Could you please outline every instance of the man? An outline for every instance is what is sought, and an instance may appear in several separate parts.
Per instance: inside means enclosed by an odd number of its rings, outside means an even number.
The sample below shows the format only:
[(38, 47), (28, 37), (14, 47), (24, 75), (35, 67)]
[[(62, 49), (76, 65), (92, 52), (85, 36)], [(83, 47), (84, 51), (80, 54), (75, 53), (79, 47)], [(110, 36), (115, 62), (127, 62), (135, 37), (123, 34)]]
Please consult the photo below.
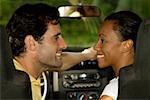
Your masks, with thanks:
[(117, 99), (118, 91), (118, 78), (119, 72), (121, 68), (130, 66), (133, 64), (134, 60), (134, 54), (136, 41), (137, 33), (139, 27), (141, 22), (142, 21), (140, 17), (134, 13), (129, 11), (121, 11), (119, 12), (118, 12), (111, 14), (105, 18), (103, 23), (102, 24), (101, 29), (99, 33), (99, 39), (97, 44), (96, 47), (98, 53), (97, 58), (99, 66), (99, 67), (104, 68), (110, 66), (112, 66), (113, 69), (116, 77), (109, 82), (109, 83), (104, 89), (100, 97), (100, 100), (115, 100)]
[[(61, 32), (59, 22), (60, 19), (58, 10), (54, 7), (49, 6), (45, 4), (40, 3), (38, 4), (26, 4), (22, 6), (16, 10), (6, 26), (6, 30), (9, 35), (9, 41), (11, 45), (13, 55), (13, 59), (15, 67), (18, 70), (24, 71), (25, 72), (29, 75), (31, 84), (32, 94), (32, 99), (35, 100), (45, 99), (45, 92), (42, 97), (41, 92), (40, 79), (41, 75), (45, 76), (44, 71), (51, 70), (51, 71), (56, 70), (62, 70), (70, 68), (71, 67), (67, 67), (70, 66), (83, 60), (91, 59), (95, 56), (90, 56), (90, 53), (86, 54), (87, 53), (75, 53), (77, 54), (71, 53), (73, 54), (66, 53), (62, 53), (62, 50), (66, 48), (67, 46), (62, 36), (61, 37)], [(68, 61), (67, 61), (67, 57), (71, 57), (73, 59)], [(73, 57), (77, 55), (79, 55), (77, 57)], [(63, 55), (63, 60), (62, 58)], [(64, 60), (64, 65), (63, 63)]]

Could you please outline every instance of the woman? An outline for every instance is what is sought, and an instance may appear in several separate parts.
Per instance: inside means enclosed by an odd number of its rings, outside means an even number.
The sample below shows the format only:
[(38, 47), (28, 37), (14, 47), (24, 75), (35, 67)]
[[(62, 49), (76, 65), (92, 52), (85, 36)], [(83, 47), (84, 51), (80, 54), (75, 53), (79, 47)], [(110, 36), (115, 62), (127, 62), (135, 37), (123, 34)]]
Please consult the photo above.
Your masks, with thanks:
[(103, 23), (102, 24), (101, 29), (99, 33), (99, 38), (98, 42), (96, 46), (96, 49), (98, 53), (97, 57), (98, 63), (100, 68), (104, 68), (110, 66), (112, 66), (113, 69), (116, 77), (109, 82), (109, 83), (104, 89), (99, 99), (102, 100), (115, 100), (117, 99), (118, 91), (118, 77), (119, 71), (121, 68), (129, 66), (133, 64), (134, 60), (134, 55), (136, 39), (138, 29), (141, 22), (142, 21), (140, 17), (134, 13), (129, 11), (121, 11), (112, 14), (105, 18)]

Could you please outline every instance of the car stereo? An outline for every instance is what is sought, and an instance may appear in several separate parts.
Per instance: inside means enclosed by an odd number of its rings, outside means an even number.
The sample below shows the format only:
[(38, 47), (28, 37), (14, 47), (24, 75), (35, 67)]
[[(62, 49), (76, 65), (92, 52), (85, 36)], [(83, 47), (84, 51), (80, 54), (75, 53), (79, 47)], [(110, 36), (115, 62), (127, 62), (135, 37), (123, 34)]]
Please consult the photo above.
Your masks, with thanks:
[(83, 70), (77, 70), (65, 71), (60, 74), (61, 79), (60, 82), (60, 89), (62, 92), (61, 94), (63, 95), (65, 99), (63, 100), (98, 100), (99, 96), (101, 93), (105, 85), (106, 83), (107, 85), (107, 78), (105, 77), (101, 77), (100, 73), (97, 70), (93, 69), (87, 69)]

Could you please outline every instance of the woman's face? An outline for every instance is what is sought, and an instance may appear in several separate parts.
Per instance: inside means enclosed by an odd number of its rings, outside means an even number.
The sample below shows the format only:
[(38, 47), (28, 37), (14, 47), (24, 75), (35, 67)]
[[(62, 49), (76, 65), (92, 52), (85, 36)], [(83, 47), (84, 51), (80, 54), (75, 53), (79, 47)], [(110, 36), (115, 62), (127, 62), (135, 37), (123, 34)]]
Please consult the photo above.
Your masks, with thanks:
[(101, 29), (99, 33), (99, 39), (96, 45), (96, 49), (98, 53), (97, 58), (98, 63), (100, 68), (104, 68), (110, 66), (116, 66), (119, 60), (119, 58), (121, 55), (121, 41), (120, 41), (116, 31), (113, 30), (114, 26), (114, 21), (109, 20), (109, 21), (107, 20), (103, 22)]

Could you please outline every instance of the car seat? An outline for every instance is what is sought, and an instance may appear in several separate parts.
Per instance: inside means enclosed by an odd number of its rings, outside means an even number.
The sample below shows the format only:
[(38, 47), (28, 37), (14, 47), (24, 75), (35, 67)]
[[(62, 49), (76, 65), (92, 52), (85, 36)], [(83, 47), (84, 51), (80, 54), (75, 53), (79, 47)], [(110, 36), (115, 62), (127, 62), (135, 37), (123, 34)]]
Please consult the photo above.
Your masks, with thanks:
[(150, 100), (150, 19), (146, 19), (148, 20), (144, 20), (140, 26), (137, 37), (136, 46), (135, 58), (135, 62), (134, 62), (133, 66), (128, 67), (121, 69), (119, 79), (119, 87), (118, 96), (118, 100)]
[(7, 35), (3, 26), (0, 26), (0, 72), (1, 70), (0, 75), (0, 83), (1, 95), (0, 99), (3, 100), (9, 99), (13, 100), (15, 99), (19, 100), (28, 99), (28, 100), (32, 99), (32, 95), (31, 91), (30, 80), (27, 74), (24, 72), (17, 70), (16, 71), (13, 63), (12, 56), (12, 55), (9, 42), (8, 41), (8, 33)]

